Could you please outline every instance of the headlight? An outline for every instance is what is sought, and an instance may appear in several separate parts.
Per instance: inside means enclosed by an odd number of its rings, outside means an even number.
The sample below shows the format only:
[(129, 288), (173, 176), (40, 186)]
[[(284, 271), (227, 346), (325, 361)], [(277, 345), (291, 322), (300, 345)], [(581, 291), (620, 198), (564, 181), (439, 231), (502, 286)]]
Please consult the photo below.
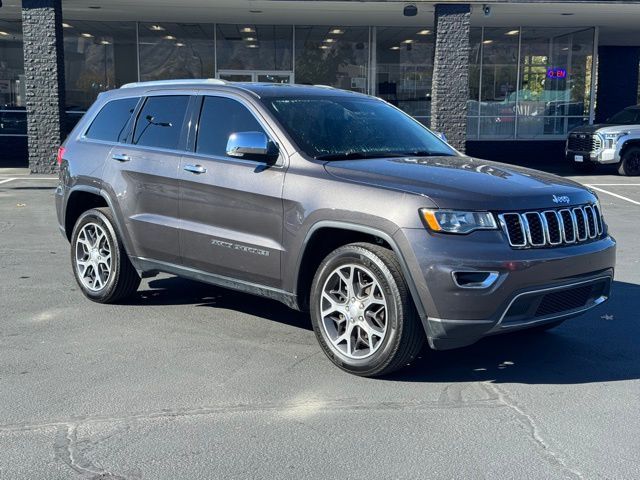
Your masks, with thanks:
[(625, 131), (620, 132), (610, 132), (602, 134), (603, 139), (603, 143), (604, 149), (614, 149), (619, 138), (629, 133)]
[(497, 224), (493, 215), (488, 212), (472, 212), (445, 210), (426, 209), (421, 209), (420, 213), (425, 223), (429, 229), (435, 232), (466, 234), (476, 230), (488, 230), (497, 229)]

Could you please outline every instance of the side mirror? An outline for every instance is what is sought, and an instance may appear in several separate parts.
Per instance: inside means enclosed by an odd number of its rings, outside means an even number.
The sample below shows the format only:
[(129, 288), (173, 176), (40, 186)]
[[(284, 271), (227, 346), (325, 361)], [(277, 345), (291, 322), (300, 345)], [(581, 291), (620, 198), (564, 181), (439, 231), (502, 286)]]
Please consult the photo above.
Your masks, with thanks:
[(237, 132), (230, 135), (227, 143), (226, 152), (230, 157), (244, 158), (252, 160), (262, 160), (264, 161), (277, 158), (279, 151), (277, 146), (262, 132)]
[(435, 136), (436, 136), (440, 139), (446, 143), (448, 143), (446, 136), (443, 132), (433, 132)]

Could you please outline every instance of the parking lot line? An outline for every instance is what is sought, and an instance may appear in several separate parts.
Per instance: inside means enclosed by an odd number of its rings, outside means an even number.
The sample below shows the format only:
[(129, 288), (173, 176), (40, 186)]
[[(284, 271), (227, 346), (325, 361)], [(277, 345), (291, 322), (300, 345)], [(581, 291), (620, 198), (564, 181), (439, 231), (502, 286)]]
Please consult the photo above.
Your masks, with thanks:
[(585, 185), (598, 191), (615, 197), (629, 202), (640, 206), (640, 202), (636, 201), (624, 196), (618, 194), (595, 186), (590, 184)]
[(10, 178), (6, 179), (0, 180), (0, 184), (2, 184), (7, 183), (11, 181), (16, 180), (16, 178)]

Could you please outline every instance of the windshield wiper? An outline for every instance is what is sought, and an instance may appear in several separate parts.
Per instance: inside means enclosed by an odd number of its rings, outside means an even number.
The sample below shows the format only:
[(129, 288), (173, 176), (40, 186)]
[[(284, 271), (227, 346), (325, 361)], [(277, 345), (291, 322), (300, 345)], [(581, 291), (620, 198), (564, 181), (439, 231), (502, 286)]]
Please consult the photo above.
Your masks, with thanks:
[(319, 160), (344, 160), (357, 159), (378, 158), (399, 157), (406, 156), (405, 154), (391, 151), (392, 152), (386, 151), (368, 152), (362, 151), (350, 151), (352, 152), (347, 152), (327, 154), (323, 154), (315, 156), (314, 159)]

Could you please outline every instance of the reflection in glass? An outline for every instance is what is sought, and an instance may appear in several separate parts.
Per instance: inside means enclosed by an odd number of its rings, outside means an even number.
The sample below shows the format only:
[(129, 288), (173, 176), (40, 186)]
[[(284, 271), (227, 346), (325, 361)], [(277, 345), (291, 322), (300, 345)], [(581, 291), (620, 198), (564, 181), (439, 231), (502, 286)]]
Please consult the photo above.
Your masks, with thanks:
[(24, 69), (21, 20), (0, 20), (0, 30), (4, 33), (0, 38), (0, 136), (23, 136), (27, 134), (26, 119)]
[(214, 76), (215, 49), (213, 25), (199, 24), (167, 23), (139, 23), (139, 32), (140, 78), (143, 81), (190, 78), (210, 78)]
[(320, 84), (363, 93), (367, 93), (369, 45), (368, 39), (369, 31), (368, 27), (337, 27), (315, 26), (296, 26), (295, 33), (295, 67), (296, 83), (303, 84)]
[(137, 81), (136, 24), (131, 22), (68, 21), (69, 28), (64, 28), (64, 46), (66, 95), (67, 111), (84, 111), (94, 102), (100, 92), (120, 87), (124, 83)]
[(218, 24), (216, 33), (217, 49), (217, 70), (248, 70), (277, 71), (292, 71), (293, 27), (285, 25), (244, 25)]
[(389, 27), (377, 27), (376, 32), (376, 57), (377, 64), (376, 95), (390, 102), (421, 121), (430, 116), (434, 45), (432, 30), (423, 28)]

